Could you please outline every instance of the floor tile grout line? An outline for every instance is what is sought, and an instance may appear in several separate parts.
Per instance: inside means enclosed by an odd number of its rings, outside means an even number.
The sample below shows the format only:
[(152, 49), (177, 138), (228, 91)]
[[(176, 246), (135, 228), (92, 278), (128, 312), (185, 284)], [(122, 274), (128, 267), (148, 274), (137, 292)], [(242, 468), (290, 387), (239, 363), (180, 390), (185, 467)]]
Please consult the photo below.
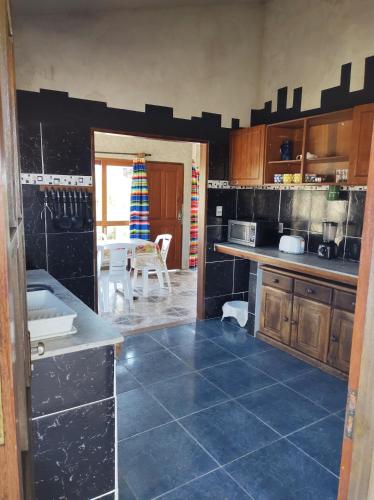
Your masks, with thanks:
[[(218, 462), (199, 441), (199, 440), (192, 435), (178, 420), (174, 419), (175, 423), (177, 423), (191, 439), (196, 442), (197, 445), (221, 468), (224, 468), (227, 464), (222, 465)], [(173, 415), (157, 397), (150, 394), (164, 409), (173, 419), (174, 417)], [(236, 484), (248, 495), (250, 494), (228, 473), (227, 473)], [(273, 442), (267, 443), (263, 446), (251, 451), (254, 452), (275, 442), (275, 439)], [(144, 388), (149, 395), (149, 391), (144, 387)], [(243, 457), (237, 457), (238, 460)], [(251, 500), (254, 497), (250, 496)], [(278, 438), (280, 439), (283, 437), (281, 436)]]
[(332, 416), (329, 414), (328, 414), (306, 425), (291, 432), (286, 434), (282, 437), (287, 438), (288, 438), (301, 431), (303, 431), (316, 424), (318, 424), (324, 420)]
[(339, 480), (339, 476), (338, 476), (325, 466), (317, 460), (310, 455), (304, 450), (300, 447), (291, 441), (286, 437), (283, 439), (287, 440), (287, 442), (293, 446), (301, 452), (306, 456), (312, 460), (321, 467), (329, 473)]
[(282, 385), (287, 388), (294, 392), (305, 399), (306, 399), (322, 409), (323, 409), (329, 413), (331, 413), (331, 410), (330, 410), (324, 406), (316, 402), (315, 402), (310, 398), (306, 396), (305, 395), (284, 383), (282, 381), (281, 383)]
[[(137, 377), (130, 372), (132, 376), (146, 392), (164, 408), (167, 413), (171, 416), (172, 420), (158, 426), (153, 429), (158, 428), (173, 422), (177, 423), (209, 456), (216, 462), (219, 464), (214, 458), (201, 444), (197, 439), (193, 437), (187, 429), (183, 425), (179, 423), (179, 420), (208, 409), (215, 406), (229, 402), (237, 402), (242, 408), (269, 427), (279, 435), (278, 439), (244, 455), (236, 458), (232, 461), (222, 465), (219, 465), (216, 470), (222, 469), (243, 491), (248, 497), (253, 498), (224, 468), (231, 463), (239, 460), (253, 453), (282, 439), (286, 439), (289, 443), (299, 450), (335, 477), (338, 477), (322, 464), (312, 457), (301, 448), (300, 448), (286, 438), (291, 436), (297, 432), (302, 430), (327, 418), (330, 416), (340, 412), (342, 410), (337, 410), (336, 412), (332, 412), (324, 407), (317, 404), (313, 401), (298, 392), (287, 386), (284, 382), (292, 380), (312, 371), (312, 369), (305, 373), (281, 381), (274, 379), (274, 383), (269, 386), (263, 387), (251, 392), (234, 397), (230, 396), (227, 392), (223, 390), (208, 379), (201, 372), (206, 369), (235, 361), (235, 359), (200, 369), (196, 369), (191, 372), (173, 377), (171, 378), (174, 379), (193, 373), (201, 376), (209, 383), (225, 395), (227, 399), (211, 406), (197, 411), (179, 418), (175, 418), (173, 414), (151, 393), (146, 389), (151, 385), (168, 381), (169, 379), (162, 380), (149, 385), (145, 385), (137, 379)], [(255, 414), (246, 408), (237, 400), (250, 394), (275, 385), (280, 384), (292, 390), (297, 394), (301, 396), (325, 410), (329, 413), (318, 420), (313, 422), (286, 435), (281, 435), (280, 433), (264, 422)], [(269, 377), (269, 375), (256, 367), (249, 363), (249, 366)], [(207, 473), (191, 480), (189, 483), (194, 481), (214, 471), (212, 470)], [(163, 347), (179, 359), (172, 351), (158, 342)], [(129, 439), (145, 432), (152, 430), (152, 429), (148, 429), (148, 430), (125, 439)], [(230, 351), (229, 352), (235, 356), (235, 358), (244, 360)], [(154, 498), (160, 498), (168, 492), (164, 492), (159, 496)], [(178, 489), (184, 485), (180, 485), (174, 489)], [(215, 344), (214, 340), (210, 339), (205, 340), (210, 340)], [(265, 351), (255, 354), (263, 354)], [(186, 364), (182, 359), (181, 361)]]
[[(273, 428), (268, 424), (261, 419), (252, 412), (245, 407), (238, 401), (233, 398), (225, 391), (221, 389), (222, 392), (229, 398), (226, 402), (234, 401), (238, 403), (240, 406), (240, 407), (253, 416), (258, 420), (264, 424), (265, 426), (269, 428), (273, 431), (280, 435), (280, 433)], [(212, 382), (211, 382), (216, 388), (220, 388), (217, 385)]]
[(217, 467), (217, 468), (212, 470), (205, 473), (200, 476), (194, 478), (171, 489), (166, 491), (161, 494), (151, 498), (151, 500), (158, 500), (163, 498), (164, 496), (176, 491), (206, 476), (221, 469), (221, 467)]

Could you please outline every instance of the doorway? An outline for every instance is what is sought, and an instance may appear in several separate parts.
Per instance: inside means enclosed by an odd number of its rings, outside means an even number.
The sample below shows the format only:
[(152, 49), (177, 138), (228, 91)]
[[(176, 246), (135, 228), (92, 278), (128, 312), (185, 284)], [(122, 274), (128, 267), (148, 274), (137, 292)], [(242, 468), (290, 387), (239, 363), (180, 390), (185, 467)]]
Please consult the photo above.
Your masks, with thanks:
[[(198, 175), (202, 153), (199, 143), (148, 138), (109, 132), (96, 131), (94, 135), (95, 167), (96, 231), (99, 251), (104, 247), (97, 270), (98, 311), (107, 319), (120, 327), (123, 335), (130, 335), (158, 328), (194, 322), (197, 318), (198, 270), (201, 265), (203, 277), (204, 261), (196, 254), (200, 236), (204, 239), (204, 229), (200, 235), (197, 230), (198, 193), (200, 185)], [(133, 267), (130, 271), (133, 291), (133, 301), (110, 281), (110, 249), (114, 244), (133, 240), (132, 214), (136, 211), (131, 201), (134, 193), (133, 176), (133, 163), (140, 157), (144, 158), (146, 174), (149, 233), (145, 241), (154, 244), (163, 234), (171, 236), (165, 261), (167, 273), (163, 273), (163, 285), (154, 269), (150, 269), (146, 279), (142, 270)], [(158, 249), (164, 254), (164, 240), (158, 241)], [(205, 185), (200, 192), (205, 193)], [(203, 308), (199, 306), (200, 315)]]

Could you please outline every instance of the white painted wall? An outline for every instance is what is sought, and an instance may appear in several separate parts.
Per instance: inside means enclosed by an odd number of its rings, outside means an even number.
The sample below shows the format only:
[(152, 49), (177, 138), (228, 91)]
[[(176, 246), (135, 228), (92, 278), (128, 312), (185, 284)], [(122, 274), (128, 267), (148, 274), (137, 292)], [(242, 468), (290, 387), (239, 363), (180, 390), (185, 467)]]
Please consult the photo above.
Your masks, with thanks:
[(71, 96), (106, 101), (110, 106), (143, 111), (146, 103), (173, 107), (175, 116), (189, 118), (204, 111), (223, 114), (223, 125), (230, 126), (232, 117), (240, 118), (242, 127), (249, 124), (250, 108), (261, 108), (265, 101), (272, 100), (275, 108), (278, 87), (288, 86), (290, 107), (294, 87), (303, 86), (302, 109), (319, 107), (321, 90), (339, 84), (341, 64), (353, 62), (351, 90), (362, 88), (365, 57), (374, 55), (374, 0), (271, 0), (242, 3), (228, 0), (226, 4), (181, 6), (119, 10), (94, 14), (15, 16), (15, 48), (17, 88), (37, 91), (41, 88), (68, 91)]
[(222, 114), (224, 126), (231, 126), (231, 118), (240, 118), (243, 125), (248, 125), (250, 117), (249, 109), (257, 98), (261, 33), (262, 29), (262, 8), (257, 0), (247, 3), (229, 2), (223, 5), (210, 5), (131, 9), (86, 15), (54, 15), (15, 17), (15, 52), (17, 85), (18, 89), (37, 91), (41, 88), (64, 91), (75, 97), (104, 101), (113, 107), (143, 111), (146, 104), (163, 105), (173, 107), (175, 116), (189, 119), (193, 116), (200, 116), (202, 111)]
[(306, 110), (319, 107), (321, 90), (338, 85), (340, 81), (340, 69), (342, 64), (352, 62), (351, 91), (363, 88), (364, 67), (365, 57), (374, 55), (374, 0), (269, 0), (265, 3), (263, 50), (261, 69), (259, 100), (260, 105), (269, 100), (273, 100), (273, 109), (275, 109), (278, 88), (288, 86), (288, 106), (292, 106), (293, 89), (302, 85), (302, 109)]
[[(155, 161), (176, 162), (184, 164), (183, 217), (182, 248), (182, 269), (188, 269), (189, 265), (190, 221), (191, 197), (191, 179), (192, 159), (196, 152), (200, 146), (194, 143), (188, 142), (157, 140), (145, 138), (95, 132), (95, 151), (118, 152), (142, 152), (151, 154), (150, 160)], [(132, 157), (118, 154), (116, 158), (132, 159)], [(97, 157), (108, 157), (108, 154), (96, 154)]]

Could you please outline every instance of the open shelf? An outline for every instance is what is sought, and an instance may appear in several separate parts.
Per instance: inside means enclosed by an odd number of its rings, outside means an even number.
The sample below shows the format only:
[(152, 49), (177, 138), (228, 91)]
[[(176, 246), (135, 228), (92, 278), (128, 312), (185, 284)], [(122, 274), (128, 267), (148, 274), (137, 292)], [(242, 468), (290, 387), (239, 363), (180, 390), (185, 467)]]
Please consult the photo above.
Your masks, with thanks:
[(319, 157), (315, 159), (305, 159), (306, 163), (312, 163), (310, 164), (317, 163), (329, 163), (344, 162), (348, 162), (349, 160), (349, 156), (347, 155), (341, 155), (339, 156), (333, 156)]
[[(269, 185), (277, 185), (273, 182), (275, 174), (301, 174), (305, 179), (305, 174), (314, 174), (318, 176), (326, 176), (329, 181), (322, 183), (302, 183), (306, 185), (335, 185), (336, 169), (348, 169), (350, 160), (353, 114), (353, 108), (342, 111), (274, 124), (267, 126), (266, 145), (266, 154), (264, 174), (264, 182)], [(281, 160), (280, 146), (287, 140), (292, 143), (292, 160)], [(318, 156), (314, 159), (306, 159), (307, 152)], [(297, 155), (302, 155), (302, 160), (296, 160)]]
[(268, 164), (271, 165), (277, 165), (294, 164), (301, 164), (301, 160), (279, 160), (275, 161), (268, 161)]

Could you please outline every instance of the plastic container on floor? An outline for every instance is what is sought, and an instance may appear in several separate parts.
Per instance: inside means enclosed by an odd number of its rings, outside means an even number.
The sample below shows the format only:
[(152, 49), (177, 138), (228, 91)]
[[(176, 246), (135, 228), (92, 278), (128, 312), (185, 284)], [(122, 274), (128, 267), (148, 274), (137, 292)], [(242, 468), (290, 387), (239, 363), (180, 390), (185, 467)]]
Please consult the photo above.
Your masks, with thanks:
[(223, 314), (221, 320), (222, 320), (226, 317), (235, 317), (241, 327), (243, 327), (246, 325), (248, 318), (248, 301), (229, 301), (224, 304), (222, 308)]

